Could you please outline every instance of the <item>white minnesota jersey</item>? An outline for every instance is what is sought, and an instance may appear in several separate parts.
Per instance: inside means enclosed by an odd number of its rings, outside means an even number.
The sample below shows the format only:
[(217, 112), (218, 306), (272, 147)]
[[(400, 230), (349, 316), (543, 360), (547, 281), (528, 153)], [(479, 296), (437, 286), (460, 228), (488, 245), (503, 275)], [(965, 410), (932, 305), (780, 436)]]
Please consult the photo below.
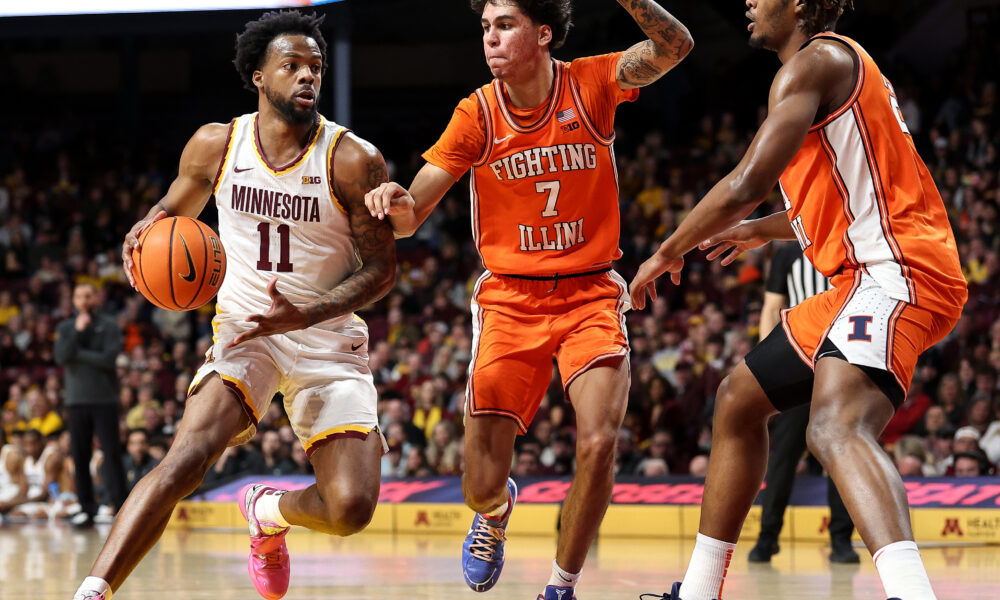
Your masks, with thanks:
[(28, 496), (33, 497), (41, 494), (44, 490), (46, 475), (46, 466), (49, 459), (56, 451), (52, 445), (46, 445), (37, 461), (31, 456), (25, 456), (23, 471), (28, 485)]
[(16, 497), (20, 490), (18, 485), (14, 483), (12, 475), (7, 469), (7, 465), (9, 456), (18, 452), (17, 448), (10, 443), (0, 447), (0, 502), (8, 501)]
[(216, 324), (241, 321), (249, 314), (265, 313), (272, 304), (265, 288), (272, 276), (278, 275), (277, 289), (294, 305), (305, 305), (330, 290), (360, 267), (360, 262), (353, 242), (347, 214), (333, 192), (330, 166), (335, 152), (347, 129), (321, 117), (312, 138), (299, 156), (288, 164), (280, 167), (270, 164), (261, 148), (257, 128), (258, 114), (254, 113), (238, 117), (231, 122), (226, 150), (214, 188), (218, 212), (220, 236), (227, 254), (227, 274), (218, 295)]

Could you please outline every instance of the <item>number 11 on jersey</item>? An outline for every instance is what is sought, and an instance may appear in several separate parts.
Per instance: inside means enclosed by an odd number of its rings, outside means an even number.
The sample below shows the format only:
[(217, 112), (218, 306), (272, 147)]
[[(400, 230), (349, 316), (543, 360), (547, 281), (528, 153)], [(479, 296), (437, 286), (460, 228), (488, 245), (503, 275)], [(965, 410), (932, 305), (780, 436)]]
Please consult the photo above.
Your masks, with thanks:
[(276, 270), (270, 260), (270, 223), (262, 222), (258, 224), (257, 229), (260, 235), (260, 248), (259, 259), (257, 262), (257, 269), (262, 271), (293, 272), (293, 266), (290, 260), (290, 228), (288, 224), (284, 224), (278, 225), (276, 229), (279, 237), (279, 259)]

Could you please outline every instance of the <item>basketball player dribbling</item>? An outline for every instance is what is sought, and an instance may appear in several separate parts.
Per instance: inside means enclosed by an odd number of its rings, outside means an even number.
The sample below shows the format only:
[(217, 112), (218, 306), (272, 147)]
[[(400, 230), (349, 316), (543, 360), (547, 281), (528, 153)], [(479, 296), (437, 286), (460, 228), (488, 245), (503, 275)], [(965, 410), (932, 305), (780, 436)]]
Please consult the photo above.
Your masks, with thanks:
[[(767, 418), (812, 398), (807, 446), (830, 473), (873, 559), (888, 598), (923, 600), (935, 598), (913, 537), (905, 489), (895, 466), (876, 441), (907, 391), (918, 355), (944, 337), (955, 326), (968, 294), (944, 204), (908, 133), (890, 83), (859, 43), (831, 32), (849, 0), (747, 0), (750, 43), (776, 52), (783, 63), (771, 87), (768, 115), (738, 167), (715, 186), (643, 266), (630, 286), (633, 306), (643, 308), (646, 293), (655, 298), (654, 280), (666, 271), (677, 284), (685, 253), (700, 244), (728, 264), (740, 253), (775, 239), (797, 239), (814, 266), (831, 279), (832, 288), (781, 313), (781, 324), (722, 382), (716, 400), (712, 449), (696, 545), (685, 576), (664, 598), (690, 600), (720, 599), (726, 570), (745, 518), (764, 478), (768, 451)], [(765, 197), (778, 182), (787, 211), (740, 223)]]
[(475, 237), (486, 271), (477, 283), (472, 300), (474, 347), (467, 388), (464, 491), (465, 502), (477, 513), (462, 549), (464, 580), (474, 591), (486, 591), (496, 583), (503, 565), (506, 528), (516, 502), (517, 488), (509, 478), (515, 436), (527, 430), (549, 383), (555, 355), (565, 391), (577, 414), (577, 471), (563, 508), (561, 532), (552, 575), (540, 599), (571, 600), (586, 556), (609, 504), (617, 433), (625, 413), (629, 383), (628, 346), (623, 316), (628, 307), (626, 283), (610, 267), (620, 255), (617, 175), (613, 152), (615, 108), (622, 102), (635, 100), (638, 88), (653, 83), (685, 57), (693, 45), (688, 29), (652, 0), (618, 0), (650, 38), (623, 52), (563, 62), (551, 59), (551, 49), (561, 46), (571, 25), (569, 0), (472, 0), (471, 6), (481, 18), (485, 56), (495, 80), (461, 101), (439, 142), (422, 156), (427, 160), (408, 190), (394, 183), (382, 185), (365, 199), (374, 216), (389, 216), (397, 235), (411, 235), (457, 179), (470, 170)]
[(377, 428), (376, 393), (367, 362), (367, 325), (352, 312), (382, 297), (395, 282), (395, 248), (390, 224), (374, 219), (364, 205), (364, 193), (387, 180), (385, 162), (373, 146), (316, 113), (320, 86), (326, 63), (326, 44), (318, 28), (323, 19), (291, 11), (266, 13), (237, 37), (235, 64), (247, 87), (258, 96), (258, 112), (200, 128), (182, 152), (178, 174), (164, 198), (127, 235), (123, 249), (124, 270), (131, 280), (131, 252), (143, 227), (166, 215), (197, 216), (214, 193), (218, 207), (220, 236), (227, 251), (228, 272), (218, 296), (214, 344), (193, 381), (175, 440), (161, 464), (138, 483), (119, 512), (108, 539), (75, 599), (108, 599), (160, 537), (177, 502), (197, 488), (207, 470), (227, 446), (247, 442), (276, 391), (282, 392), (291, 424), (314, 466), (317, 483), (303, 490), (286, 492), (260, 484), (240, 491), (240, 509), (248, 521), (251, 534), (250, 575), (260, 595), (271, 600), (283, 597), (289, 584), (289, 560), (284, 538), (291, 524), (339, 536), (359, 532), (370, 521), (378, 496), (384, 442)]

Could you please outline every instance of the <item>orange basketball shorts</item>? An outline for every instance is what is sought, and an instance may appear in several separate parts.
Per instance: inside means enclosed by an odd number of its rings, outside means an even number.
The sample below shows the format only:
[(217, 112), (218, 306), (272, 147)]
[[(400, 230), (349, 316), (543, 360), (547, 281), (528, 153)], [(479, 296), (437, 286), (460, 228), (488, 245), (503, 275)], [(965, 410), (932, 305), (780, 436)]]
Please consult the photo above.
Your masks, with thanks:
[(551, 381), (554, 356), (557, 362), (564, 390), (568, 391), (573, 380), (589, 368), (606, 359), (627, 355), (629, 349), (625, 323), (625, 311), (629, 308), (627, 283), (614, 271), (567, 279), (534, 281), (493, 274), (488, 271), (477, 281), (472, 300), (473, 330), (473, 352), (467, 387), (467, 414), (472, 416), (488, 414), (510, 417), (516, 421), (521, 433), (526, 432)]
[(871, 277), (859, 270), (836, 274), (831, 282), (832, 289), (807, 299), (793, 308), (782, 311), (782, 324), (791, 346), (807, 365), (814, 369), (819, 347), (828, 338), (851, 364), (883, 370), (892, 374), (905, 395), (908, 389), (919, 355), (942, 339), (952, 330), (960, 315), (939, 314), (892, 297)]

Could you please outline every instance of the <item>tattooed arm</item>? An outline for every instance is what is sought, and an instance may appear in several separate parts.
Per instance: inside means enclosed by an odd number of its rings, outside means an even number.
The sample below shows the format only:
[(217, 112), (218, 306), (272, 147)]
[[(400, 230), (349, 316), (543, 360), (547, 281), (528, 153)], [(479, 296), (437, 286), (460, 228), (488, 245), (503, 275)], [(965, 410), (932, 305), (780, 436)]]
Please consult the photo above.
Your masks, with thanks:
[(623, 90), (643, 87), (654, 82), (680, 62), (692, 50), (694, 43), (691, 34), (683, 24), (653, 0), (617, 0), (626, 9), (649, 39), (634, 45), (622, 54), (617, 65), (617, 81)]
[(246, 321), (258, 323), (256, 327), (239, 335), (230, 343), (230, 347), (253, 338), (305, 328), (334, 317), (347, 314), (382, 298), (394, 286), (396, 270), (395, 241), (389, 221), (373, 218), (365, 204), (365, 193), (388, 181), (387, 171), (383, 158), (376, 148), (369, 143), (349, 133), (342, 142), (334, 157), (334, 191), (347, 213), (355, 245), (363, 266), (315, 301), (300, 307), (292, 305), (276, 288), (278, 277), (273, 277), (267, 286), (272, 303), (267, 313), (249, 316)]
[(310, 316), (309, 325), (340, 315), (348, 313), (379, 300), (389, 292), (395, 282), (396, 268), (395, 243), (391, 224), (372, 217), (365, 204), (365, 193), (389, 181), (385, 163), (380, 153), (373, 145), (349, 132), (334, 156), (334, 190), (347, 211), (354, 242), (363, 266), (321, 298), (305, 307)]

